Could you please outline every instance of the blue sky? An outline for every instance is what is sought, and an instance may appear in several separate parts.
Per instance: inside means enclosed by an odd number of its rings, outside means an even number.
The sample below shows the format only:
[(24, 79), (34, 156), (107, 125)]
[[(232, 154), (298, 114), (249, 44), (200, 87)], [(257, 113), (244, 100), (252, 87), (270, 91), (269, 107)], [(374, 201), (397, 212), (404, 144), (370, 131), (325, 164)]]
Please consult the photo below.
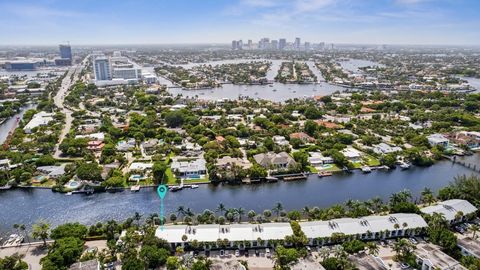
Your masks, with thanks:
[(455, 44), (480, 45), (480, 0), (474, 0), (10, 0), (0, 0), (0, 44), (29, 44), (48, 45), (69, 41), (73, 44), (146, 44), (197, 43), (228, 43), (233, 39), (253, 40), (257, 41), (262, 37), (278, 38), (283, 37), (291, 41), (298, 36), (304, 41), (318, 42), (392, 44)]

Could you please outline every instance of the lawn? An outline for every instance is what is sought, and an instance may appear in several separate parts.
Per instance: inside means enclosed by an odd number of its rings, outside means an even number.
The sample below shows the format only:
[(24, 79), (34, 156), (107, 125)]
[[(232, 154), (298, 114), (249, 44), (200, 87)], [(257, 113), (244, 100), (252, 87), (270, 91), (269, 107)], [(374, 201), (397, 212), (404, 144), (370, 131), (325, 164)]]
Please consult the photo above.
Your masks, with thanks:
[(379, 166), (381, 165), (379, 160), (369, 155), (366, 155), (365, 161), (368, 166)]
[(328, 164), (328, 167), (325, 168), (320, 171), (326, 171), (330, 172), (341, 171), (341, 169), (335, 164)]
[(166, 172), (165, 170), (165, 175), (167, 179), (166, 184), (169, 185), (178, 185), (177, 180), (171, 169), (172, 168), (167, 168)]
[(207, 175), (205, 178), (195, 179), (186, 179), (184, 180), (184, 184), (188, 184), (205, 183), (210, 183), (210, 181)]
[(309, 165), (308, 167), (307, 165), (307, 169), (312, 173), (318, 173), (318, 170), (314, 167)]

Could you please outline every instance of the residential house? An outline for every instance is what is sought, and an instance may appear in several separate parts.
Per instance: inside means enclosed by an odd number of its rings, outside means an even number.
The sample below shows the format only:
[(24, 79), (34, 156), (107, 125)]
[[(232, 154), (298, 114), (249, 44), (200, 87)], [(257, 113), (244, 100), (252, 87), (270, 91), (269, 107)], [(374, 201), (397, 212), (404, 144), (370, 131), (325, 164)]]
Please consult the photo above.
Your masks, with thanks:
[(279, 145), (280, 146), (287, 146), (291, 145), (289, 143), (284, 136), (276, 135), (272, 137), (273, 140), (275, 144)]
[(357, 162), (361, 160), (362, 158), (362, 152), (352, 147), (348, 147), (340, 151), (349, 161), (353, 162)]
[(136, 143), (135, 139), (131, 138), (126, 141), (119, 141), (116, 146), (116, 149), (119, 151), (126, 152), (130, 150), (135, 148), (136, 144)]
[(187, 158), (176, 157), (171, 164), (171, 170), (181, 178), (191, 178), (196, 179), (201, 178), (207, 174), (206, 162), (204, 158), (186, 159)]
[(308, 162), (314, 167), (319, 167), (325, 164), (330, 164), (334, 163), (334, 162), (333, 158), (329, 157), (325, 157), (319, 152), (309, 152)]
[(217, 167), (228, 168), (229, 168), (234, 165), (243, 169), (246, 170), (252, 167), (252, 164), (248, 159), (244, 158), (233, 158), (229, 156), (225, 156), (217, 160), (216, 165)]
[(43, 126), (47, 126), (53, 120), (54, 113), (49, 113), (45, 112), (41, 111), (43, 112), (36, 113), (32, 118), (27, 125), (25, 125), (23, 129), (25, 133), (29, 134), (33, 132), (33, 129)]
[(41, 166), (36, 168), (37, 170), (38, 171), (44, 174), (49, 178), (53, 178), (56, 179), (64, 175), (65, 173), (65, 168), (66, 164), (61, 164), (63, 165), (55, 166)]
[(254, 155), (254, 158), (257, 163), (263, 167), (267, 169), (283, 170), (296, 165), (296, 163), (294, 160), (288, 153), (284, 152), (277, 153), (273, 152), (267, 152), (269, 153), (265, 153)]
[(303, 132), (298, 132), (296, 133), (292, 133), (288, 136), (290, 136), (290, 139), (299, 139), (304, 143), (310, 143), (315, 141), (316, 140), (307, 134)]
[(105, 144), (101, 141), (95, 140), (93, 141), (89, 141), (87, 147), (87, 149), (94, 151), (101, 151), (103, 148)]
[(414, 253), (416, 257), (417, 264), (419, 265), (421, 270), (434, 270), (438, 269), (449, 270), (466, 270), (466, 268), (461, 265), (460, 262), (451, 257), (443, 252), (438, 246), (428, 243), (422, 243), (417, 243)]
[(449, 145), (449, 139), (444, 136), (445, 135), (439, 134), (432, 134), (427, 137), (428, 141), (431, 146), (435, 146), (439, 145), (445, 147), (443, 148), (447, 148)]
[(381, 144), (373, 145), (373, 151), (378, 154), (388, 154), (402, 151), (402, 148), (395, 146), (393, 146), (393, 147), (385, 143), (379, 143)]

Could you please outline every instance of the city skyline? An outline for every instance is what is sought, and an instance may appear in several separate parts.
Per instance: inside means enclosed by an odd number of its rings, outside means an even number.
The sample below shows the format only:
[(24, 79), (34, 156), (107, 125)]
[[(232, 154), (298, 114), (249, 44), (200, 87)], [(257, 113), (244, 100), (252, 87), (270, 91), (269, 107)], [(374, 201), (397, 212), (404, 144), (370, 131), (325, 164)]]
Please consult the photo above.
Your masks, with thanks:
[(186, 0), (157, 2), (148, 0), (115, 2), (110, 0), (99, 2), (90, 1), (23, 0), (12, 2), (0, 1), (0, 30), (3, 36), (0, 45), (52, 45), (69, 41), (73, 44), (81, 45), (126, 44), (198, 44), (215, 43), (227, 44), (233, 40), (252, 40), (256, 42), (265, 36), (276, 39), (285, 38), (291, 42), (297, 37), (301, 37), (302, 41), (336, 43), (371, 44), (456, 45), (480, 45), (480, 37), (477, 32), (480, 22), (475, 13), (480, 7), (480, 3), (472, 0), (453, 1), (449, 0), (381, 0), (377, 1), (323, 0), (285, 0), (190, 1)]

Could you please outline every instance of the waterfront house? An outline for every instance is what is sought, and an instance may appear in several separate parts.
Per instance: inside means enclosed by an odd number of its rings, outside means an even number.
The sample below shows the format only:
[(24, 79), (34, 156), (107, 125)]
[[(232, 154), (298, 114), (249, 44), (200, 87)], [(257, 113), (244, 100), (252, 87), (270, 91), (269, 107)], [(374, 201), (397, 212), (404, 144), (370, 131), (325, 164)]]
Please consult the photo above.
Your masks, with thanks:
[(428, 226), (424, 219), (419, 214), (408, 214), (399, 213), (383, 216), (369, 216), (358, 218), (346, 218), (334, 219), (326, 221), (318, 221), (300, 222), (301, 229), (307, 237), (310, 245), (320, 245), (329, 244), (335, 241), (338, 236), (347, 237), (352, 237), (361, 240), (370, 240), (400, 237), (407, 236), (411, 236), (420, 234), (422, 230)]
[(218, 239), (221, 239), (225, 247), (232, 247), (237, 243), (239, 249), (244, 249), (247, 241), (249, 247), (265, 247), (274, 245), (268, 241), (277, 240), (284, 240), (286, 236), (294, 235), (289, 223), (274, 223), (252, 224), (243, 223), (245, 224), (237, 224), (221, 225), (217, 224), (199, 225), (167, 225), (162, 228), (157, 228), (155, 236), (159, 238), (164, 239), (171, 244), (172, 248), (179, 246), (183, 247), (189, 243), (195, 240), (199, 242), (206, 243), (205, 249), (214, 249)]
[(50, 122), (54, 120), (53, 118), (54, 114), (45, 112), (42, 111), (34, 115), (27, 125), (24, 126), (24, 132), (28, 134), (32, 133), (34, 129), (43, 126), (47, 126)]
[(341, 152), (348, 160), (352, 162), (356, 162), (360, 161), (362, 157), (362, 153), (358, 150), (352, 147), (348, 147), (342, 150), (341, 151)]
[(319, 152), (309, 152), (308, 162), (312, 165), (312, 166), (317, 167), (321, 166), (325, 164), (330, 164), (334, 163), (334, 162), (333, 158), (329, 157), (325, 157)]
[(265, 153), (254, 155), (254, 158), (257, 163), (263, 167), (267, 169), (283, 170), (296, 165), (296, 163), (294, 160), (288, 153), (284, 152), (277, 153), (273, 152), (267, 152), (269, 153)]
[(427, 137), (428, 141), (431, 146), (435, 146), (439, 145), (445, 147), (443, 148), (447, 148), (449, 145), (449, 139), (444, 136), (445, 135), (439, 134), (432, 134)]
[(49, 178), (53, 178), (56, 179), (64, 175), (65, 173), (65, 168), (66, 164), (61, 164), (63, 165), (55, 166), (41, 166), (36, 168), (38, 172), (39, 172), (43, 174)]
[(379, 143), (381, 144), (373, 145), (373, 151), (377, 154), (386, 154), (398, 152), (402, 151), (402, 148), (395, 146), (393, 146), (393, 147), (385, 143)]
[(216, 165), (217, 167), (226, 168), (230, 168), (234, 165), (243, 169), (246, 170), (252, 167), (252, 164), (248, 159), (244, 158), (233, 158), (229, 156), (225, 156), (217, 160)]
[(129, 168), (130, 173), (131, 172), (142, 172), (144, 173), (152, 169), (153, 167), (153, 163), (141, 162), (132, 162)]
[(471, 149), (475, 149), (480, 148), (480, 132), (470, 131), (460, 131), (455, 134), (452, 139), (454, 143), (466, 146)]
[(434, 213), (438, 213), (442, 214), (449, 223), (452, 224), (464, 221), (468, 215), (475, 214), (478, 209), (469, 202), (465, 200), (455, 199), (447, 200), (442, 202), (438, 202), (437, 204), (425, 207), (420, 209), (421, 212), (430, 215)]
[(1, 159), (0, 162), (0, 170), (9, 170), (10, 168), (10, 161), (7, 159)]
[(196, 179), (204, 177), (207, 173), (206, 162), (204, 158), (196, 158), (192, 159), (188, 158), (176, 157), (171, 164), (171, 168), (174, 173), (181, 178), (185, 178), (186, 179), (191, 178)]

